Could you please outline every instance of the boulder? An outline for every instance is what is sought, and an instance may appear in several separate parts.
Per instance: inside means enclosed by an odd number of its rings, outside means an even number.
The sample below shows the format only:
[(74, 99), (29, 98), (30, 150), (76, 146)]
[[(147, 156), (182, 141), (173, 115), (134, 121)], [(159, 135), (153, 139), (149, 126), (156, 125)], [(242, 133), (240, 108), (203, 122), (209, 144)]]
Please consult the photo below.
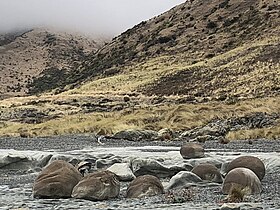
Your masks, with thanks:
[(32, 159), (22, 154), (8, 154), (1, 157), (0, 158), (0, 169), (16, 169), (27, 170), (33, 167)]
[(234, 188), (237, 189), (243, 190), (245, 189), (247, 194), (260, 194), (262, 189), (260, 180), (254, 172), (247, 168), (235, 168), (230, 171), (226, 176), (222, 186), (222, 192), (225, 194), (231, 194), (231, 192)]
[(196, 183), (203, 182), (203, 181), (200, 177), (193, 173), (188, 171), (181, 171), (171, 178), (167, 187), (168, 190), (173, 189), (187, 188), (188, 187), (193, 185), (193, 183)]
[(185, 144), (181, 146), (180, 153), (184, 159), (200, 158), (204, 157), (204, 149), (200, 144), (194, 143), (185, 143)]
[(150, 175), (143, 175), (145, 176), (140, 176), (134, 179), (129, 185), (127, 189), (126, 197), (129, 198), (139, 198), (152, 196), (165, 193), (164, 192), (164, 189), (162, 184), (158, 178), (154, 176)]
[(136, 178), (135, 177), (135, 176), (130, 168), (128, 163), (115, 163), (115, 164), (108, 168), (107, 171), (111, 171), (112, 173), (116, 174), (116, 175), (120, 181), (131, 181)]
[(126, 130), (115, 133), (113, 137), (119, 139), (123, 139), (131, 141), (138, 141), (145, 140), (149, 141), (158, 139), (158, 132), (150, 130), (138, 130), (128, 129), (130, 130)]
[(114, 156), (107, 158), (106, 157), (99, 159), (96, 160), (95, 165), (97, 169), (105, 169), (111, 166), (116, 163), (121, 163), (122, 161), (122, 159), (118, 157)]
[(225, 136), (228, 131), (228, 127), (222, 123), (217, 122), (215, 123), (210, 123), (207, 125), (189, 130), (186, 131), (181, 134), (180, 137), (181, 138), (188, 140), (196, 140), (200, 142), (204, 142), (210, 140), (216, 140), (219, 138), (217, 137)]
[(227, 173), (232, 170), (232, 169), (241, 167), (250, 169), (257, 175), (260, 180), (262, 180), (265, 175), (265, 166), (263, 162), (257, 157), (251, 156), (241, 156), (231, 161), (228, 165), (226, 169), (226, 173)]
[(146, 159), (136, 158), (138, 159), (133, 159), (131, 162), (131, 166), (132, 170), (135, 175), (136, 176), (140, 176), (145, 175), (147, 174), (156, 176), (160, 178), (166, 178), (171, 177), (180, 171), (185, 170), (191, 170), (192, 168), (191, 166), (185, 165), (186, 168), (177, 166), (167, 167), (163, 165), (159, 162), (155, 160), (151, 159)]
[(74, 188), (72, 193), (72, 197), (82, 199), (97, 201), (105, 200), (118, 197), (120, 190), (120, 185), (119, 181), (114, 173), (107, 171), (101, 171), (103, 172), (98, 172), (90, 174), (82, 179)]
[(92, 167), (92, 162), (88, 161), (82, 161), (78, 163), (75, 165), (75, 168), (84, 176), (88, 174)]
[(223, 179), (221, 174), (219, 170), (216, 166), (212, 164), (204, 163), (205, 164), (200, 164), (194, 167), (191, 172), (192, 172), (197, 175), (203, 180), (207, 180), (212, 182), (221, 183), (223, 182)]
[(42, 170), (42, 171), (35, 180), (33, 188), (33, 193), (34, 197), (41, 198), (67, 198), (71, 197), (72, 190), (75, 185), (82, 179), (82, 175), (80, 173), (74, 166), (67, 162), (60, 160), (56, 160), (51, 163)]

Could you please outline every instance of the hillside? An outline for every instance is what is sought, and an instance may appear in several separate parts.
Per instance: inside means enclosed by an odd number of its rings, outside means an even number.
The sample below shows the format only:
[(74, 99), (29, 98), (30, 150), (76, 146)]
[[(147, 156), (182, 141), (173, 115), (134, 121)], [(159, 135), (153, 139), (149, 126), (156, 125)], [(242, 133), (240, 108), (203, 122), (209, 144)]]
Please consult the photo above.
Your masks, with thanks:
[(184, 95), (213, 98), (242, 97), (250, 98), (279, 95), (280, 81), (279, 69), (280, 47), (280, 1), (258, 0), (241, 1), (237, 0), (195, 0), (184, 3), (157, 17), (139, 24), (113, 39), (113, 41), (105, 46), (96, 54), (91, 54), (81, 66), (75, 74), (68, 75), (67, 80), (69, 84), (75, 83), (79, 85), (87, 80), (87, 83), (74, 92), (101, 92), (105, 90), (109, 92), (124, 91), (135, 91), (150, 95)]
[[(70, 34), (43, 29), (35, 29), (31, 30), (19, 31), (0, 35), (0, 80), (1, 84), (0, 91), (1, 98), (12, 96), (25, 95), (30, 93), (37, 92), (53, 87), (60, 86), (63, 82), (63, 75), (70, 70), (76, 68), (82, 61), (87, 54), (98, 49), (101, 43), (97, 43), (91, 39), (77, 35)], [(51, 76), (52, 80), (47, 79)], [(37, 81), (40, 76), (40, 82)]]
[[(37, 62), (21, 62), (23, 67), (27, 64), (36, 66), (48, 64), (55, 67), (48, 71), (38, 72), (33, 68), (35, 79), (27, 84), (30, 89), (20, 89), (35, 95), (27, 97), (8, 98), (0, 101), (0, 136), (18, 136), (27, 137), (87, 133), (96, 133), (102, 135), (110, 135), (126, 129), (149, 129), (157, 131), (164, 128), (173, 129), (177, 134), (190, 130), (190, 133), (209, 128), (227, 130), (223, 135), (227, 140), (268, 138), (273, 139), (280, 139), (280, 2), (273, 0), (190, 0), (158, 16), (139, 24), (116, 37), (110, 42), (95, 51), (97, 45), (81, 45), (94, 50), (89, 53), (82, 53), (73, 45), (67, 44), (66, 52), (54, 46), (61, 46), (60, 41), (54, 45), (45, 43), (40, 37), (47, 37), (44, 31), (42, 36), (36, 36), (43, 43), (33, 47), (41, 52)], [(25, 36), (35, 33), (31, 31), (14, 40), (10, 37), (5, 46), (9, 46), (18, 40), (25, 40)], [(68, 70), (56, 71), (63, 66), (68, 66)], [(22, 59), (20, 55), (17, 60), (10, 58), (11, 62), (17, 62)], [(25, 54), (28, 59), (32, 57), (26, 50)], [(50, 59), (40, 61), (41, 57)], [(17, 52), (14, 47), (12, 53)]]

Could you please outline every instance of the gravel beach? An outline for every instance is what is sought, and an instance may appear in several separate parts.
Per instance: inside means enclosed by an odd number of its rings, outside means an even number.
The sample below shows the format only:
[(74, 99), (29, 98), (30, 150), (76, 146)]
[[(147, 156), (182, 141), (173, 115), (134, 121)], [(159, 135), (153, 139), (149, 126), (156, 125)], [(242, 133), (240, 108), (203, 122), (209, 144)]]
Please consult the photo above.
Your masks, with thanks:
[[(54, 151), (59, 152), (83, 150), (85, 148), (101, 148), (107, 149), (119, 147), (135, 147), (158, 146), (178, 148), (184, 143), (180, 141), (173, 141), (133, 142), (124, 140), (110, 139), (102, 139), (102, 145), (98, 142), (96, 136), (87, 136), (66, 136), (43, 138), (0, 138), (0, 150), (7, 150), (11, 149), (21, 151)], [(208, 185), (204, 187), (195, 187), (191, 189), (193, 193), (192, 200), (188, 203), (186, 208), (186, 204), (166, 204), (164, 195), (143, 200), (128, 200), (121, 198), (116, 200), (94, 203), (95, 209), (153, 209), (157, 208), (164, 209), (185, 209), (189, 208), (193, 205), (192, 209), (217, 209), (225, 197), (221, 192), (221, 187), (216, 185)], [(1, 173), (0, 186), (0, 194), (3, 198), (0, 201), (0, 209), (4, 209), (23, 208), (20, 203), (16, 202), (12, 205), (5, 203), (4, 199), (6, 199), (7, 193), (11, 193), (19, 199), (22, 197), (27, 200), (26, 204), (29, 209), (35, 209), (42, 204), (42, 202), (32, 198), (32, 185), (37, 173), (26, 173), (25, 171), (0, 169)], [(241, 153), (264, 153), (269, 156), (271, 154), (279, 156), (280, 148), (280, 140), (266, 140), (261, 139), (252, 141), (252, 144), (246, 140), (242, 141), (234, 141), (227, 144), (220, 144), (211, 140), (203, 144), (206, 152), (226, 153), (230, 153), (238, 155)], [(246, 197), (245, 202), (260, 204), (259, 209), (280, 209), (280, 177), (279, 173), (268, 172), (262, 181), (263, 191), (261, 195), (251, 196)], [(80, 208), (87, 209), (90, 201), (75, 201), (70, 198), (71, 202), (59, 200), (54, 201), (59, 208), (51, 208), (53, 202), (45, 201), (45, 209), (62, 209), (67, 208), (78, 209)], [(153, 148), (147, 147), (147, 152), (153, 152)], [(248, 207), (247, 209), (253, 209), (257, 207)], [(19, 190), (24, 186), (25, 190)]]

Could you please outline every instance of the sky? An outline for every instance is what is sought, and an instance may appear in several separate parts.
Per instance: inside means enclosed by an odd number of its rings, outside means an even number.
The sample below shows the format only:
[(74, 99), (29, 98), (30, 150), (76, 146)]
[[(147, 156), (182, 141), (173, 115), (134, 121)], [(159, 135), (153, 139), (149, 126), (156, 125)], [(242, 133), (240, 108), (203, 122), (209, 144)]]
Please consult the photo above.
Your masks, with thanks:
[(0, 0), (0, 32), (8, 32), (17, 29), (21, 29), (39, 27), (53, 27), (62, 30), (67, 30), (75, 32), (78, 32), (89, 35), (102, 35), (115, 36), (141, 22), (141, 21), (149, 19), (164, 12), (181, 3), (185, 2), (185, 0)]

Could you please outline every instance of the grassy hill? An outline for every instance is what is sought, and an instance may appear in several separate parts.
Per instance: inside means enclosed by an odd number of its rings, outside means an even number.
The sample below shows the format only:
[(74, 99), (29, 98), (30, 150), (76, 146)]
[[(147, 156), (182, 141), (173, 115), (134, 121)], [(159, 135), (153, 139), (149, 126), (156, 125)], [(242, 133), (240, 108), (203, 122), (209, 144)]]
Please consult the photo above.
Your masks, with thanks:
[(111, 92), (120, 91), (135, 91), (150, 95), (187, 95), (217, 98), (236, 97), (247, 97), (251, 98), (278, 95), (280, 90), (279, 59), (280, 28), (279, 1), (260, 1), (256, 0), (244, 1), (233, 0), (229, 1), (214, 0), (208, 1), (198, 0), (194, 1), (188, 1), (155, 18), (143, 22), (115, 38), (112, 42), (105, 46), (96, 54), (91, 55), (79, 70), (78, 77), (69, 74), (69, 81), (76, 81), (79, 86), (81, 82), (90, 81), (74, 91), (80, 93), (107, 91)]
[(24, 95), (37, 92), (41, 92), (47, 89), (57, 87), (63, 85), (63, 79), (64, 75), (79, 65), (88, 53), (95, 51), (99, 48), (101, 43), (98, 43), (89, 38), (77, 35), (65, 33), (44, 29), (34, 29), (28, 30), (18, 31), (0, 35), (0, 83), (1, 81), (0, 93), (2, 98), (12, 96)]
[[(273, 116), (273, 122), (268, 127), (254, 128), (246, 128), (230, 131), (227, 136), (228, 139), (280, 138), (280, 61), (280, 2), (271, 0), (251, 0), (247, 1), (235, 0), (190, 0), (157, 17), (144, 21), (116, 37), (97, 51), (93, 51), (85, 55), (71, 70), (64, 71), (60, 78), (56, 72), (43, 74), (30, 84), (30, 90), (34, 93), (41, 95), (19, 98), (12, 98), (0, 101), (0, 119), (2, 123), (0, 127), (0, 134), (5, 135), (42, 136), (75, 133), (99, 132), (109, 134), (128, 128), (152, 129), (171, 128), (178, 131), (182, 131), (205, 125), (211, 122), (247, 118), (262, 113), (266, 116)], [(48, 81), (55, 81), (51, 85), (43, 86)]]

